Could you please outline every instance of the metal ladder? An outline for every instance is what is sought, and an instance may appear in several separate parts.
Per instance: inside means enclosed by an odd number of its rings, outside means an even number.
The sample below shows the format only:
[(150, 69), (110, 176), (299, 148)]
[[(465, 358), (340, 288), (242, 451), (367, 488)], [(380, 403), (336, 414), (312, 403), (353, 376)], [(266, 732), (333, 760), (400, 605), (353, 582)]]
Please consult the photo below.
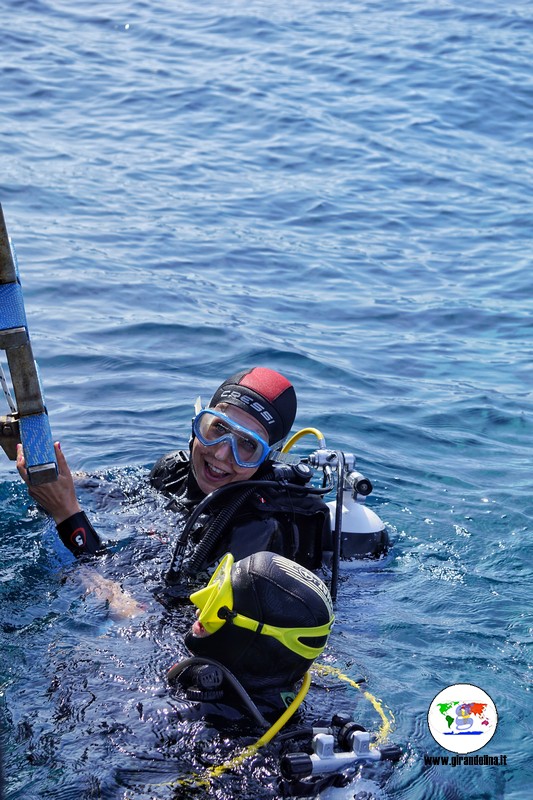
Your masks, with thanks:
[(5, 350), (14, 393), (15, 401), (10, 396), (3, 371), (0, 364), (0, 379), (12, 413), (0, 417), (0, 445), (11, 460), (15, 460), (17, 443), (22, 442), (30, 485), (39, 485), (57, 480), (57, 466), (48, 416), (44, 401), (38, 370), (32, 351), (17, 263), (15, 253), (9, 238), (2, 209), (0, 203), (0, 348)]

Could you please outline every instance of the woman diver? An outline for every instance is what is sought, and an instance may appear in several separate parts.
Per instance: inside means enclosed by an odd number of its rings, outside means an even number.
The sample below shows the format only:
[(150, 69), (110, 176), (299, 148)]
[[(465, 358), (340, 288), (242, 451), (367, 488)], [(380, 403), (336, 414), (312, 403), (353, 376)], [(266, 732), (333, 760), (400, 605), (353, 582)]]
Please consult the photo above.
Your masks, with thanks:
[[(331, 546), (330, 513), (319, 492), (307, 486), (312, 470), (288, 466), (281, 449), (295, 419), (297, 402), (295, 391), (289, 380), (276, 371), (261, 366), (235, 373), (218, 387), (206, 408), (196, 405), (188, 451), (174, 451), (161, 458), (151, 470), (150, 484), (169, 498), (169, 507), (187, 521), (180, 533), (166, 577), (167, 583), (179, 583), (184, 575), (192, 578), (207, 568), (213, 567), (224, 553), (231, 552), (237, 560), (260, 550), (276, 552), (310, 569), (318, 569)], [(57, 442), (55, 446), (59, 473), (58, 481), (29, 488), (29, 494), (54, 518), (61, 541), (77, 556), (98, 554), (106, 548), (78, 503), (72, 474)], [(29, 487), (22, 448), (18, 446), (17, 469)]]

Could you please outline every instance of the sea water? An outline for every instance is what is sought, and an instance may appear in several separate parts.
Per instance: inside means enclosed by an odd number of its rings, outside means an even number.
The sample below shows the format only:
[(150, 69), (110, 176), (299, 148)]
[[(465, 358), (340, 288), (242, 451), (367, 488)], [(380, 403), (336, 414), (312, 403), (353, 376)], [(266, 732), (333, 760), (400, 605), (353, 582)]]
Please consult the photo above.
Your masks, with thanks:
[[(162, 453), (187, 443), (195, 396), (207, 399), (222, 378), (254, 363), (278, 369), (292, 378), (300, 401), (295, 430), (312, 424), (325, 434), (328, 446), (356, 454), (358, 468), (374, 482), (368, 503), (389, 527), (393, 549), (383, 561), (344, 565), (327, 661), (353, 680), (361, 676), (393, 725), (389, 738), (403, 748), (400, 762), (352, 781), (337, 796), (419, 800), (486, 799), (526, 800), (533, 780), (529, 668), (531, 636), (531, 412), (533, 13), (527, 1), (398, 0), (172, 2), (168, 0), (73, 4), (64, 0), (5, 0), (1, 5), (0, 199), (18, 254), (29, 323), (53, 430), (73, 468), (93, 476), (79, 484), (80, 499), (104, 537), (124, 543), (119, 557), (101, 562), (100, 575), (119, 580), (145, 609), (135, 620), (112, 620), (104, 601), (84, 593), (79, 566), (59, 543), (53, 526), (29, 499), (10, 461), (0, 460), (1, 715), (6, 800), (193, 797), (189, 784), (171, 784), (231, 755), (233, 744), (197, 723), (191, 729), (170, 721), (166, 669), (184, 653), (180, 625), (164, 613), (150, 589), (161, 567), (138, 558), (143, 535), (173, 538), (173, 521), (146, 487), (147, 470)], [(506, 756), (506, 766), (445, 766), (426, 759), (447, 754), (431, 737), (426, 714), (435, 694), (455, 683), (472, 683), (488, 693), (498, 709), (498, 728), (483, 753)], [(197, 797), (274, 797), (279, 766), (269, 748), (261, 758), (194, 791)], [(346, 684), (326, 699), (323, 686), (312, 687), (307, 712), (340, 705), (372, 729), (380, 720), (361, 694)], [(302, 454), (315, 448), (312, 438), (300, 443)]]

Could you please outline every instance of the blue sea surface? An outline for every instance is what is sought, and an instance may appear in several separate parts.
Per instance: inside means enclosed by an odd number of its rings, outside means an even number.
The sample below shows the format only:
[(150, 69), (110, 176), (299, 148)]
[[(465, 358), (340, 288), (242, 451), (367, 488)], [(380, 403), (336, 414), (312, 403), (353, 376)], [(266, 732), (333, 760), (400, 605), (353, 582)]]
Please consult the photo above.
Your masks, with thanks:
[[(322, 797), (410, 800), (525, 800), (531, 796), (533, 752), (531, 687), (532, 483), (533, 6), (524, 0), (450, 0), (228, 1), (140, 0), (75, 4), (66, 0), (3, 0), (0, 57), (0, 200), (18, 255), (29, 325), (54, 434), (74, 469), (98, 476), (80, 483), (80, 497), (102, 535), (128, 544), (140, 530), (172, 536), (172, 519), (146, 486), (146, 471), (160, 455), (187, 442), (195, 397), (208, 398), (224, 376), (255, 363), (280, 370), (293, 380), (300, 401), (295, 430), (312, 425), (324, 433), (328, 446), (356, 454), (358, 467), (375, 485), (367, 504), (385, 521), (394, 545), (385, 560), (344, 564), (327, 661), (355, 680), (362, 675), (392, 721), (391, 740), (403, 747), (402, 760)], [(54, 527), (30, 500), (12, 464), (0, 453), (0, 700), (6, 800), (149, 800), (174, 797), (275, 798), (278, 764), (267, 748), (262, 760), (217, 778), (216, 788), (178, 789), (170, 782), (231, 754), (231, 745), (168, 723), (166, 670), (184, 652), (182, 640), (148, 589), (152, 577), (104, 561), (102, 569), (145, 605), (145, 613), (126, 624), (111, 620), (104, 603), (83, 595), (79, 567), (57, 540)], [(427, 765), (424, 757), (448, 754), (432, 739), (426, 719), (431, 701), (444, 687), (455, 683), (474, 683), (490, 695), (498, 710), (498, 729), (482, 753), (507, 756), (506, 766)], [(344, 687), (338, 701), (371, 729), (380, 720), (358, 692)], [(317, 686), (306, 701), (309, 713), (326, 702)], [(307, 438), (299, 446), (303, 455), (316, 445)], [(201, 755), (187, 749), (192, 735)]]

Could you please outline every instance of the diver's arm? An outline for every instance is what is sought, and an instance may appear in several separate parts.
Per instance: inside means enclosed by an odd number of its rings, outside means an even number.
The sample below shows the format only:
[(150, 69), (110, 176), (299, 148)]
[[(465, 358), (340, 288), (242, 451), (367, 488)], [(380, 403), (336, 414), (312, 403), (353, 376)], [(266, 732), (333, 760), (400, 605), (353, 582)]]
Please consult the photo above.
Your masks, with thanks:
[[(58, 467), (58, 479), (54, 482), (35, 487), (29, 487), (22, 446), (18, 444), (17, 455), (17, 468), (22, 478), (27, 483), (30, 496), (54, 519), (59, 536), (64, 545), (77, 557), (88, 555), (98, 555), (105, 552), (105, 547), (79, 504), (76, 495), (73, 477), (65, 457), (58, 442), (54, 446)], [(110, 618), (116, 620), (133, 617), (142, 612), (144, 608), (116, 582), (103, 577), (94, 570), (84, 569), (78, 576), (87, 592), (106, 602)]]
[(137, 616), (145, 611), (145, 607), (134, 599), (128, 592), (124, 591), (119, 582), (105, 578), (96, 571), (91, 565), (90, 567), (81, 565), (75, 577), (80, 580), (87, 594), (105, 602), (108, 609), (109, 618), (116, 621)]
[(104, 549), (101, 541), (79, 504), (76, 494), (72, 474), (65, 457), (61, 450), (60, 445), (56, 442), (54, 446), (58, 467), (58, 477), (56, 481), (38, 486), (30, 486), (28, 479), (22, 447), (19, 443), (17, 450), (17, 468), (22, 478), (28, 486), (28, 494), (54, 519), (61, 541), (76, 557), (87, 554), (92, 555), (99, 553)]

